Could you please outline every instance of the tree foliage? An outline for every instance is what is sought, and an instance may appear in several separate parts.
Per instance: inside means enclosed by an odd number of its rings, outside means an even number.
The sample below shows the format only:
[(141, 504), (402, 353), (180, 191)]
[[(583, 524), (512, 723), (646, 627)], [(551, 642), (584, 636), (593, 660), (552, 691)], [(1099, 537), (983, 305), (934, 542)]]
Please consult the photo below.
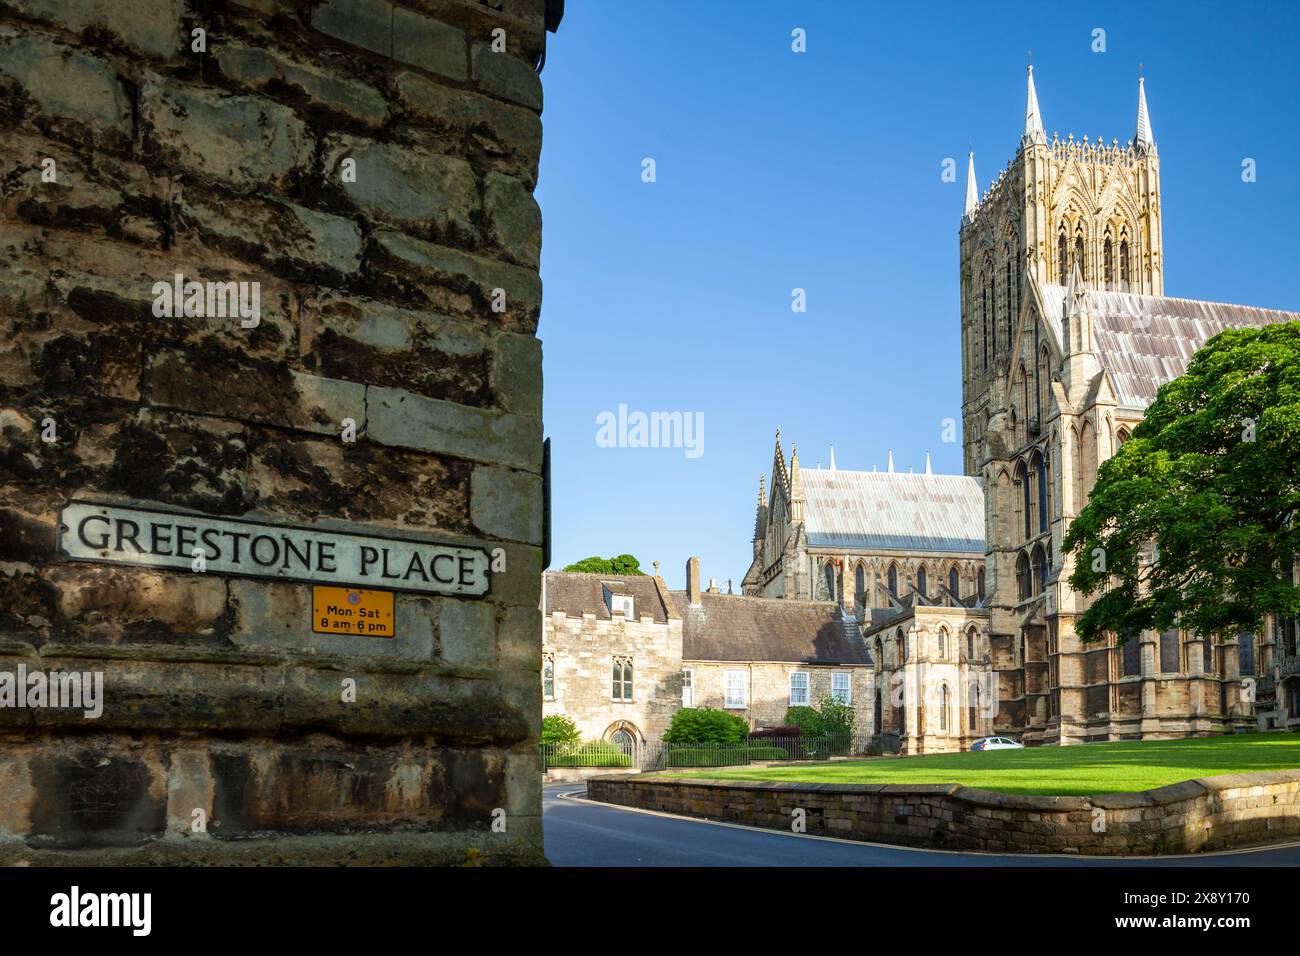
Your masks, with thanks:
[(1162, 386), (1129, 441), (1101, 467), (1090, 500), (1065, 534), (1064, 549), (1076, 558), (1069, 584), (1080, 593), (1099, 596), (1076, 623), (1079, 634), (1090, 642), (1111, 631), (1122, 639), (1146, 629), (1164, 630), (1177, 625), (1204, 636), (1258, 632), (1267, 613), (1291, 617), (1300, 614), (1300, 590), (1291, 583), (1291, 568), (1300, 544), (1300, 322), (1224, 331), (1209, 341), (1193, 358), (1184, 375)]
[(627, 553), (609, 558), (603, 558), (596, 556), (586, 558), (562, 568), (563, 572), (572, 572), (602, 574), (622, 576), (633, 575), (645, 575), (640, 568), (638, 559)]
[(816, 707), (800, 705), (789, 707), (786, 716), (786, 723), (792, 726), (800, 727), (806, 736), (815, 737), (838, 735), (847, 735), (853, 733), (854, 717), (854, 709), (852, 705), (840, 701), (828, 694), (824, 694), (819, 699)]
[(735, 743), (745, 740), (749, 730), (748, 722), (739, 715), (708, 707), (681, 708), (673, 714), (668, 731), (664, 733), (663, 740), (670, 743)]
[(581, 733), (575, 722), (569, 717), (565, 715), (546, 715), (542, 721), (540, 743), (544, 745), (577, 744), (581, 739)]

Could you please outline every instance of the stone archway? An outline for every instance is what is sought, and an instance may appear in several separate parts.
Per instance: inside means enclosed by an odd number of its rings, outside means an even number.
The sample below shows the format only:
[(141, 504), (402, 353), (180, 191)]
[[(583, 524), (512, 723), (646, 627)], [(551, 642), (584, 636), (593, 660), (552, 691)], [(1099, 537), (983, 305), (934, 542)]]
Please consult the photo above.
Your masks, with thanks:
[(611, 724), (603, 734), (603, 739), (615, 745), (626, 755), (632, 758), (635, 764), (639, 763), (640, 752), (644, 742), (644, 736), (636, 725), (627, 720), (618, 720)]

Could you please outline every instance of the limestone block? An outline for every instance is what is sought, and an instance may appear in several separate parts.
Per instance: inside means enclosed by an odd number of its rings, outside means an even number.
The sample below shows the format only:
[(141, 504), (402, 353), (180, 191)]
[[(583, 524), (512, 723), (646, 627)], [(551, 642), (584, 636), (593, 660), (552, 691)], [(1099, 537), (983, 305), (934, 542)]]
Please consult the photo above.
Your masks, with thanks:
[[(426, 303), (433, 308), (515, 326), (521, 331), (534, 332), (541, 302), (541, 283), (536, 271), (381, 229), (373, 236), (375, 261), (370, 264), (374, 277), (380, 285), (419, 303)], [(503, 310), (497, 311), (492, 307), (499, 299), (498, 288), (504, 292)]]
[(531, 187), (536, 184), (538, 155), (541, 143), (541, 122), (535, 112), (498, 101), (488, 97), (439, 84), (417, 73), (403, 72), (395, 77), (394, 84), (398, 101), (413, 122), (428, 126), (437, 131), (449, 130), (467, 138), (490, 166), (518, 177)]
[(540, 416), (542, 408), (543, 370), (541, 341), (531, 335), (502, 334), (495, 339), (495, 354), (492, 369), (492, 387), (505, 410), (528, 416)]
[(107, 32), (118, 42), (155, 57), (164, 59), (174, 56), (182, 47), (181, 18), (184, 12), (183, 0), (133, 0), (129, 4), (118, 0), (0, 0), (0, 10), (9, 9), (36, 20), (55, 24), (75, 34), (81, 34), (89, 28)]
[(393, 13), (393, 46), (392, 55), (394, 59), (455, 80), (465, 80), (468, 76), (466, 36), (463, 30), (403, 7), (395, 6)]
[[(289, 203), (212, 196), (204, 197), (191, 190), (179, 203), (185, 226), (195, 232), (199, 240), (227, 250), (249, 261), (260, 262), (293, 276), (342, 281), (358, 272), (361, 260), (362, 236), (360, 228), (348, 219)], [(249, 282), (261, 277), (251, 272)]]
[(490, 224), (491, 238), (514, 258), (523, 264), (535, 267), (539, 265), (541, 241), (541, 212), (532, 194), (524, 183), (500, 173), (492, 172), (486, 177), (484, 206)]
[(372, 440), (385, 444), (418, 449), (539, 472), (541, 464), (541, 432), (540, 419), (473, 408), (418, 396), (394, 388), (370, 387), (368, 394), (368, 435)]
[(480, 532), (491, 536), (514, 539), (531, 544), (541, 545), (543, 520), (542, 497), (542, 481), (540, 475), (495, 466), (481, 465), (475, 468), (471, 480), (471, 519)]
[(542, 110), (542, 88), (540, 78), (534, 69), (508, 52), (493, 52), (489, 43), (479, 42), (473, 45), (472, 54), (474, 79), (479, 89), (492, 95), (538, 111)]
[[(19, 84), (14, 110), (19, 111), (24, 98), (32, 104), (37, 119), (51, 126), (56, 133), (66, 132), (62, 121), (69, 121), (103, 138), (106, 145), (120, 149), (129, 143), (132, 126), (131, 101), (111, 65), (105, 60), (79, 52), (73, 48), (37, 34), (18, 35), (8, 28), (0, 27), (0, 79), (7, 77)], [(0, 90), (0, 98), (14, 100), (16, 95)]]
[(303, 175), (311, 168), (315, 149), (314, 139), (305, 123), (285, 106), (257, 96), (231, 95), (208, 88), (184, 85), (162, 77), (150, 76), (141, 84), (139, 110), (148, 154), (163, 162), (180, 165), (201, 178), (218, 181), (242, 191), (287, 190), (293, 177)]
[[(434, 234), (458, 242), (477, 241), (478, 231), (473, 221), (479, 214), (478, 188), (473, 171), (467, 162), (455, 157), (431, 153), (415, 148), (339, 134), (326, 138), (323, 156), (323, 175), (338, 186), (342, 195), (370, 217), (388, 221), (416, 233), (432, 229)], [(344, 180), (340, 166), (347, 158), (355, 162), (355, 181)]]
[(464, 600), (444, 599), (437, 613), (439, 655), (449, 665), (488, 666), (496, 659), (496, 607), (490, 604)]
[(345, 77), (317, 65), (266, 49), (234, 41), (225, 41), (216, 47), (214, 53), (223, 74), (260, 92), (273, 87), (279, 90), (287, 88), (301, 95), (308, 106), (336, 113), (354, 122), (377, 129), (385, 125), (391, 113), (382, 94), (372, 86), (353, 78)]

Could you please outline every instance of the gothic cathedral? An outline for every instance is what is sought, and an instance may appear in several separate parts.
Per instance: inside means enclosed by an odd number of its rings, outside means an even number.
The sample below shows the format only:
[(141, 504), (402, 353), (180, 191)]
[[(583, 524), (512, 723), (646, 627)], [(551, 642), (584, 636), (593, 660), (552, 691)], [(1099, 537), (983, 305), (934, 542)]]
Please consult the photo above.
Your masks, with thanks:
[(983, 482), (985, 510), (988, 634), (1000, 705), (995, 727), (1020, 734), (1027, 744), (1195, 735), (1300, 718), (1288, 709), (1278, 669), (1296, 658), (1295, 622), (1270, 622), (1265, 634), (1210, 638), (1177, 630), (1143, 634), (1118, 647), (1112, 642), (1086, 645), (1075, 635), (1074, 622), (1087, 605), (1067, 584), (1072, 565), (1060, 552), (1067, 525), (1086, 504), (1100, 463), (1114, 453), (1142, 417), (1158, 386), (1182, 373), (1195, 350), (1223, 328), (1299, 320), (1300, 314), (1164, 296), (1160, 163), (1143, 84), (1140, 79), (1135, 133), (1127, 143), (1047, 138), (1030, 67), (1024, 128), (1016, 154), (985, 194), (978, 195), (972, 154), (960, 232), (960, 282), (965, 472)]

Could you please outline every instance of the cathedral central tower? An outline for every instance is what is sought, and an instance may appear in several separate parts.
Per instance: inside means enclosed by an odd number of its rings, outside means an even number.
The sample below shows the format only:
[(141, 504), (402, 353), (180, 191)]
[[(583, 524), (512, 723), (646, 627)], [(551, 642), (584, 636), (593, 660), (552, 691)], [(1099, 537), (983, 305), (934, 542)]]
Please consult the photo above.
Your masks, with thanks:
[(1126, 143), (1046, 136), (1031, 67), (1028, 76), (1025, 119), (1018, 151), (981, 198), (977, 190), (973, 154), (969, 158), (965, 209), (960, 228), (960, 280), (963, 375), (964, 464), (967, 475), (981, 475), (983, 441), (997, 401), (990, 405), (991, 392), (1006, 387), (1011, 346), (1022, 320), (1029, 276), (1041, 284), (1067, 285), (1075, 264), (1090, 289), (1163, 295), (1159, 162), (1141, 78), (1134, 138)]

